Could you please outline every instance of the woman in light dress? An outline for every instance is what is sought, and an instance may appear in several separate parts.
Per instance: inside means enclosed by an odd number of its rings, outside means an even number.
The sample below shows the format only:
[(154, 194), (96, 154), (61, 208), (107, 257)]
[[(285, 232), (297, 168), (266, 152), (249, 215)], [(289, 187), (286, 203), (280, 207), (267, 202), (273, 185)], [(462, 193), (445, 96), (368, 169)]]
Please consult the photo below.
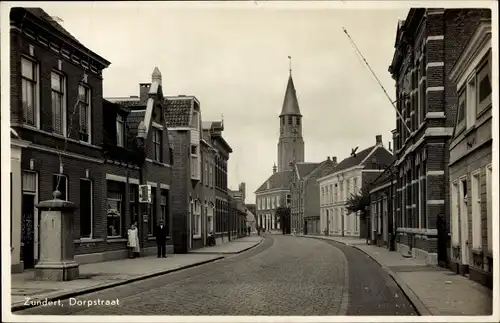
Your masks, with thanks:
[(128, 231), (128, 240), (127, 244), (129, 252), (129, 257), (131, 258), (135, 258), (139, 256), (140, 250), (140, 246), (138, 234), (137, 223), (133, 223)]

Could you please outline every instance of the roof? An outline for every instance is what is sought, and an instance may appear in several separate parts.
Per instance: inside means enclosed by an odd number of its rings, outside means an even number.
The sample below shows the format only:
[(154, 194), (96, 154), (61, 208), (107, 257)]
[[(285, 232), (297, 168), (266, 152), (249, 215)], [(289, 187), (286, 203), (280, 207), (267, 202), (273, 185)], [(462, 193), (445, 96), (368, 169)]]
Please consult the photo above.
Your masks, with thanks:
[[(257, 193), (263, 192), (268, 190), (284, 188), (288, 189), (291, 179), (293, 172), (292, 172), (288, 170), (287, 171), (283, 171), (274, 173), (254, 192)], [(269, 183), (269, 189), (267, 186), (268, 181)]]
[(322, 163), (314, 163), (302, 162), (298, 162), (297, 164), (296, 162), (296, 167), (299, 177), (302, 178), (304, 177), (316, 169)]
[(287, 85), (282, 109), (280, 116), (287, 115), (301, 115), (298, 102), (295, 88), (293, 80), (292, 75), (290, 74)]
[(339, 163), (335, 169), (334, 172), (336, 172), (353, 167), (358, 165), (374, 150), (375, 146), (375, 145), (360, 151), (361, 152), (355, 154), (355, 156), (351, 156), (346, 158)]
[(165, 101), (167, 110), (166, 115), (166, 122), (168, 128), (183, 127), (190, 127), (190, 118), (193, 98), (177, 98), (166, 98)]
[(29, 8), (24, 7), (19, 9), (23, 9), (52, 26), (55, 29), (64, 36), (84, 48), (89, 52), (97, 59), (107, 67), (111, 63), (105, 59), (92, 51), (84, 45), (75, 37), (62, 26), (57, 22), (46, 12), (43, 9), (35, 7)]
[(134, 110), (129, 113), (127, 117), (126, 122), (129, 128), (129, 134), (133, 136), (134, 138), (137, 134), (138, 126), (140, 122), (144, 120), (146, 112), (145, 110)]

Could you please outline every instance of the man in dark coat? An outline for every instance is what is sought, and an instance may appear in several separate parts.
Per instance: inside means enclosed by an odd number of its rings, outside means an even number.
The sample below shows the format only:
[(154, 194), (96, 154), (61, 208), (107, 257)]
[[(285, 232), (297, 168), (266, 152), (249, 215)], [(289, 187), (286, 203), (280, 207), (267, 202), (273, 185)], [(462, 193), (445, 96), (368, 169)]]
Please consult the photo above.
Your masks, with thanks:
[(168, 235), (168, 233), (163, 221), (161, 220), (158, 225), (155, 229), (155, 234), (157, 245), (157, 257), (159, 258), (161, 257), (166, 258), (166, 238)]

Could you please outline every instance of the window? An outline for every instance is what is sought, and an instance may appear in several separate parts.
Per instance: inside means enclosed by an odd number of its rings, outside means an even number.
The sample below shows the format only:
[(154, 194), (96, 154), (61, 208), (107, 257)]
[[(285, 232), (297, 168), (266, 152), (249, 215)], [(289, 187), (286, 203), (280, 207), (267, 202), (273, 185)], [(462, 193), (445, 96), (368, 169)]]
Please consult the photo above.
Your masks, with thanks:
[(210, 232), (208, 233), (213, 232), (213, 212), (214, 208), (213, 204), (210, 203), (207, 209), (207, 231)]
[(460, 202), (459, 193), (458, 182), (456, 181), (452, 183), (451, 191), (452, 209), (452, 216), (451, 220), (452, 230), (452, 242), (455, 246), (459, 244), (459, 217), (460, 207), (459, 200)]
[(344, 201), (344, 183), (342, 182), (340, 182), (340, 201)]
[(25, 58), (21, 58), (22, 87), (22, 98), (23, 120), (26, 124), (33, 126), (38, 127), (38, 77), (38, 73), (37, 65), (33, 62)]
[(291, 195), (290, 194), (286, 194), (286, 200), (287, 206), (289, 206), (291, 202)]
[(457, 120), (456, 131), (458, 132), (464, 129), (465, 125), (466, 102), (466, 93), (465, 89), (463, 89), (459, 92), (458, 105), (457, 116)]
[(421, 170), (421, 174), (423, 177), (423, 179), (421, 179), (422, 190), (421, 203), (421, 208), (423, 224), (422, 225), (423, 228), (427, 228), (427, 197), (427, 157), (422, 160)]
[(162, 131), (159, 129), (153, 128), (153, 139), (152, 137), (153, 145), (153, 160), (160, 162), (162, 161), (161, 144), (162, 140)]
[(53, 181), (52, 192), (58, 190), (61, 194), (59, 198), (59, 199), (63, 200), (67, 200), (68, 191), (67, 184), (67, 178), (65, 175), (59, 174), (54, 174), (53, 177)]
[(357, 178), (353, 178), (352, 180), (353, 182), (353, 194), (356, 195), (357, 195), (359, 191), (358, 190), (357, 182)]
[(160, 207), (161, 215), (160, 213), (161, 218), (160, 218), (164, 223), (167, 228), (168, 228), (168, 212), (167, 214), (168, 208), (167, 209), (168, 201), (168, 190), (161, 190), (160, 203)]
[(124, 122), (124, 117), (121, 115), (117, 115), (116, 122), (116, 134), (117, 146), (122, 147), (124, 147), (124, 141), (125, 143), (124, 137), (125, 133)]
[(346, 191), (347, 199), (351, 198), (350, 197), (350, 192), (351, 194), (350, 189), (351, 189), (350, 186), (350, 181), (348, 178), (346, 181)]
[(381, 234), (382, 222), (382, 200), (379, 200), (378, 202), (376, 214), (377, 214), (377, 233), (380, 234)]
[(205, 160), (204, 167), (204, 178), (203, 180), (206, 186), (208, 186), (209, 182), (208, 171), (208, 162), (209, 161)]
[(108, 238), (116, 238), (122, 236), (123, 226), (122, 218), (124, 214), (123, 201), (124, 183), (112, 181), (107, 180), (107, 185), (107, 225), (107, 234)]
[(200, 236), (201, 234), (201, 204), (199, 200), (195, 200), (194, 202), (193, 221), (193, 235), (196, 236)]
[(138, 210), (138, 206), (137, 201), (138, 201), (137, 197), (138, 193), (138, 185), (132, 184), (130, 185), (129, 186), (129, 201), (130, 209), (131, 221), (132, 223), (137, 222), (139, 221)]
[(480, 172), (478, 171), (472, 174), (471, 179), (472, 183), (471, 188), (471, 206), (472, 228), (472, 248), (477, 249), (481, 249), (482, 245), (482, 237), (481, 230), (482, 232), (481, 219), (481, 209), (480, 186)]
[(117, 192), (108, 192), (107, 204), (107, 237), (121, 237), (121, 230), (122, 208), (122, 194)]
[[(477, 113), (481, 112), (489, 106), (491, 105), (492, 100), (491, 93), (492, 95), (491, 73), (491, 69), (490, 58), (483, 66), (482, 66), (477, 74)], [(491, 50), (489, 54), (491, 56)]]
[(214, 185), (213, 171), (213, 168), (214, 166), (212, 162), (209, 165), (209, 185), (212, 189)]
[(492, 166), (490, 163), (490, 165), (486, 167), (486, 198), (487, 220), (487, 237), (488, 249), (491, 253), (492, 251), (492, 243), (493, 239), (492, 230), (492, 200), (493, 196), (492, 191)]
[(51, 90), (52, 112), (52, 131), (58, 134), (65, 135), (66, 131), (66, 117), (65, 94), (65, 85), (64, 78), (60, 73), (51, 72)]
[(197, 111), (193, 111), (191, 123), (191, 128), (198, 129), (199, 129), (199, 115)]
[(157, 202), (158, 200), (156, 194), (156, 188), (152, 186), (151, 191), (151, 202), (148, 206), (149, 208), (148, 225), (149, 223), (148, 230), (148, 235), (153, 235), (154, 233), (154, 229), (156, 225), (157, 219)]
[(325, 188), (323, 185), (321, 188), (321, 199), (320, 197), (321, 204), (325, 204), (326, 200), (325, 202)]
[(78, 85), (78, 100), (79, 124), (79, 140), (86, 141), (84, 142), (91, 142), (90, 134), (91, 136), (91, 120), (90, 93), (90, 89), (82, 85)]
[(92, 238), (93, 213), (93, 205), (92, 181), (88, 179), (80, 179), (80, 204), (79, 208), (80, 220), (80, 238)]
[(199, 178), (199, 167), (200, 167), (199, 163), (198, 154), (198, 146), (194, 145), (191, 145), (191, 176), (194, 178)]
[(291, 125), (293, 124), (293, 117), (292, 116), (288, 116), (288, 124)]
[(275, 197), (273, 197), (275, 196), (271, 197), (271, 208), (274, 209), (275, 207)]

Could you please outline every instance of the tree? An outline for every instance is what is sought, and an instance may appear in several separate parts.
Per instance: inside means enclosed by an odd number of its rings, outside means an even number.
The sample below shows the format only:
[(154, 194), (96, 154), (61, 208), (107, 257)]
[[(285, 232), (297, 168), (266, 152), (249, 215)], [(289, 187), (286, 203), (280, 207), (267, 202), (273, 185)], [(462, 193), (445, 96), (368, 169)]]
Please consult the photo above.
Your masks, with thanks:
[(346, 202), (346, 209), (347, 209), (349, 213), (357, 213), (359, 212), (361, 220), (366, 218), (365, 210), (367, 206), (368, 208), (371, 202), (370, 199), (369, 188), (367, 187), (363, 187), (361, 191), (355, 194), (352, 194)]
[(290, 234), (290, 217), (291, 211), (289, 207), (288, 207), (281, 206), (276, 209), (276, 215), (279, 219), (280, 227), (282, 230), (283, 234)]

